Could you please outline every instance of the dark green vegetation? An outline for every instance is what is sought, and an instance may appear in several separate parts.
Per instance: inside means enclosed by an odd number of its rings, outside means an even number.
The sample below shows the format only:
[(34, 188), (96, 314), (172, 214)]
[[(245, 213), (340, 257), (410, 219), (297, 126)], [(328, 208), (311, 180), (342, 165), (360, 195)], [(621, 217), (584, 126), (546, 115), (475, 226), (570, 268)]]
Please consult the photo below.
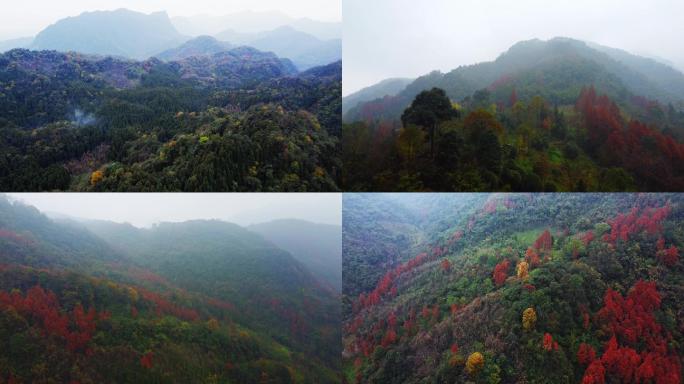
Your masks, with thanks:
[(683, 351), (684, 269), (678, 253), (684, 242), (684, 200), (678, 194), (395, 194), (345, 194), (343, 232), (344, 243), (343, 338), (345, 380), (349, 383), (662, 383), (681, 384)]
[(531, 41), (517, 44), (495, 61), (459, 68), (447, 74), (435, 73), (417, 79), (396, 95), (359, 104), (346, 113), (342, 144), (344, 171), (342, 178), (344, 190), (373, 191), (408, 191), (431, 190), (454, 191), (678, 191), (684, 189), (683, 148), (681, 141), (684, 137), (684, 75), (663, 64), (604, 47), (591, 47), (582, 42), (568, 39), (554, 39), (547, 42)]
[(166, 63), (153, 59), (141, 62), (44, 51), (14, 50), (0, 56), (0, 189), (15, 191), (73, 190), (96, 191), (336, 191), (340, 161), (336, 148), (341, 124), (341, 62), (298, 73), (290, 61), (245, 46), (207, 56), (194, 56), (175, 62)]
[(321, 283), (328, 286), (337, 292), (341, 292), (342, 286), (342, 232), (340, 226), (314, 223), (298, 220), (290, 220), (284, 219), (270, 222), (252, 225), (247, 228), (251, 231), (258, 233), (278, 247), (287, 251), (313, 273)]
[(64, 383), (339, 383), (340, 320), (338, 295), (320, 286), (311, 273), (288, 253), (253, 232), (235, 225), (218, 221), (197, 221), (158, 225), (148, 230), (107, 222), (52, 221), (33, 208), (9, 201), (3, 197), (0, 201), (0, 382), (25, 383), (47, 382)]

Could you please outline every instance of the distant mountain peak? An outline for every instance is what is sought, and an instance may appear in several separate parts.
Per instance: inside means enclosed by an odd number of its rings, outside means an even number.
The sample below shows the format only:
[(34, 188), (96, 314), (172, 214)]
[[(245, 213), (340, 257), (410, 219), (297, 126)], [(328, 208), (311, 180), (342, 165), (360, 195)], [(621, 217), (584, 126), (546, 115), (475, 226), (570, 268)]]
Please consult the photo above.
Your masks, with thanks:
[(146, 14), (122, 8), (111, 11), (98, 11), (86, 12), (74, 17), (70, 17), (60, 20), (46, 28), (38, 34), (30, 47), (39, 50), (50, 49), (64, 52), (71, 51), (93, 54), (122, 56), (139, 59), (144, 59), (156, 53), (177, 45), (185, 39), (174, 27), (165, 11)]

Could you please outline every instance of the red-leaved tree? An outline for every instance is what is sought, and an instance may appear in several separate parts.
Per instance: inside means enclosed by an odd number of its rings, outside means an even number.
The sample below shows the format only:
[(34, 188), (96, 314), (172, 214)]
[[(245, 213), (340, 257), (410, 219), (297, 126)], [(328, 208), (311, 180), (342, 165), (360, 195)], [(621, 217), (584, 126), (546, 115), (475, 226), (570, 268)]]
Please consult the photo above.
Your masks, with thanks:
[(553, 238), (549, 230), (547, 228), (537, 239), (534, 244), (534, 248), (539, 252), (543, 254), (547, 254), (552, 250), (553, 244)]
[(495, 265), (493, 276), (496, 285), (499, 286), (503, 285), (508, 275), (508, 272), (510, 268), (510, 261), (507, 259)]
[(543, 348), (547, 351), (554, 351), (558, 350), (559, 347), (557, 342), (553, 340), (553, 338), (551, 334), (547, 333), (545, 333), (543, 337)]

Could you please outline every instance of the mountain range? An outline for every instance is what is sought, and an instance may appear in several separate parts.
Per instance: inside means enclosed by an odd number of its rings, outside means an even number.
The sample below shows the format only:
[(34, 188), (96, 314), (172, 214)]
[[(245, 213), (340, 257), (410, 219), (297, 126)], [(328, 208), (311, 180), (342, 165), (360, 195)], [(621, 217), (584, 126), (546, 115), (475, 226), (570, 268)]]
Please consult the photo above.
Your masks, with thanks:
[[(300, 70), (330, 63), (341, 59), (341, 40), (338, 33), (339, 23), (323, 23), (305, 19), (293, 19), (277, 13), (253, 13), (232, 15), (221, 18), (212, 18), (206, 23), (220, 25), (220, 29), (199, 28), (203, 33), (186, 33), (199, 30), (188, 25), (204, 25), (198, 21), (201, 17), (173, 19), (181, 26), (184, 33), (180, 32), (165, 12), (145, 14), (125, 9), (111, 11), (94, 11), (60, 20), (44, 29), (34, 38), (24, 38), (0, 42), (0, 53), (15, 48), (27, 48), (35, 50), (54, 50), (62, 52), (72, 51), (87, 54), (104, 55), (141, 60), (156, 56), (165, 60), (185, 58), (192, 54), (201, 55), (212, 54), (242, 45), (248, 45), (260, 50), (273, 52), (281, 57), (291, 59)], [(221, 43), (210, 41), (206, 35), (214, 35)]]
[(342, 39), (321, 40), (314, 36), (297, 30), (290, 26), (283, 26), (269, 31), (254, 33), (240, 33), (233, 29), (223, 31), (216, 35), (217, 39), (235, 44), (252, 46), (260, 50), (273, 52), (279, 56), (289, 58), (301, 69), (307, 69), (317, 65), (325, 64), (340, 60), (342, 48)]
[[(29, 382), (37, 380), (38, 376), (58, 382), (82, 381), (115, 382), (199, 382), (211, 377), (225, 381), (256, 382), (265, 375), (278, 382), (309, 383), (339, 383), (339, 304), (337, 294), (319, 284), (306, 266), (289, 253), (255, 232), (231, 223), (201, 220), (178, 223), (161, 223), (149, 229), (103, 221), (64, 219), (50, 219), (36, 209), (2, 196), (0, 202), (0, 319), (2, 375)], [(67, 331), (51, 330), (48, 322), (34, 321), (31, 307), (23, 307), (18, 296), (7, 302), (4, 295), (9, 292), (39, 300), (44, 291), (53, 298), (48, 305), (63, 308), (64, 313), (78, 315), (76, 307), (92, 308), (93, 317), (77, 321), (93, 323), (77, 339)], [(29, 348), (23, 342), (44, 347), (29, 354), (17, 354), (18, 349)], [(50, 364), (38, 374), (33, 368), (56, 357), (61, 364)], [(12, 317), (25, 316), (27, 326), (11, 325)], [(310, 229), (306, 223), (290, 222), (290, 226), (299, 226), (301, 231)], [(8, 332), (14, 337), (10, 347), (6, 343)], [(38, 329), (49, 329), (42, 337)], [(18, 312), (5, 311), (12, 305)]]
[(497, 100), (508, 98), (511, 88), (515, 88), (520, 98), (527, 99), (539, 95), (556, 104), (573, 104), (582, 87), (593, 84), (598, 91), (624, 103), (629, 103), (632, 97), (643, 97), (681, 108), (684, 104), (684, 74), (674, 68), (655, 60), (634, 55), (624, 51), (568, 38), (559, 37), (545, 41), (536, 39), (517, 43), (493, 61), (459, 67), (447, 73), (436, 71), (418, 78), (399, 91), (395, 87), (379, 93), (363, 91), (345, 97), (345, 121), (355, 121), (370, 118), (396, 120), (419, 92), (436, 87), (443, 89), (452, 100), (459, 101), (481, 89), (489, 89)]
[(191, 36), (206, 35), (216, 35), (228, 29), (239, 31), (248, 34), (271, 30), (284, 26), (289, 26), (297, 30), (314, 36), (322, 40), (342, 39), (342, 22), (324, 22), (303, 18), (294, 18), (277, 11), (258, 12), (252, 11), (246, 11), (224, 16), (208, 15), (200, 15), (188, 17), (175, 17), (170, 20), (182, 34)]

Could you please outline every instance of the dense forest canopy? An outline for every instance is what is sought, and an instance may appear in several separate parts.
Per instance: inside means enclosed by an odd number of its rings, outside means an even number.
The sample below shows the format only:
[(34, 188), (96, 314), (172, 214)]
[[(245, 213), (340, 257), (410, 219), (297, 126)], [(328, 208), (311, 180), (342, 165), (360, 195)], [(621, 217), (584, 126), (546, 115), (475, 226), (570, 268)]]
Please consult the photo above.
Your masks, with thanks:
[(345, 267), (343, 364), (347, 383), (402, 383), (447, 382), (498, 383), (518, 382), (539, 383), (682, 383), (682, 328), (684, 272), (679, 253), (684, 237), (682, 230), (682, 197), (676, 194), (581, 194), (346, 194), (344, 204)]
[(194, 221), (159, 225), (149, 229), (141, 229), (128, 225), (97, 221), (51, 220), (34, 208), (1, 197), (0, 202), (0, 382), (21, 383), (44, 382), (116, 383), (121, 382), (159, 383), (240, 383), (255, 382), (292, 383), (339, 383), (340, 319), (338, 294), (320, 284), (302, 263), (258, 234), (236, 225), (218, 221)]
[(671, 109), (665, 113), (650, 113), (658, 104), (645, 101), (633, 110), (623, 109), (613, 100), (590, 85), (581, 89), (573, 105), (553, 105), (538, 95), (527, 101), (519, 98), (516, 88), (507, 85), (508, 98), (499, 101), (496, 90), (483, 89), (458, 103), (453, 103), (439, 87), (420, 93), (402, 115), (401, 122), (361, 122), (345, 125), (342, 139), (344, 188), (349, 190), (410, 191), (430, 190), (453, 191), (676, 191), (684, 189), (684, 144), (673, 137), (673, 131), (659, 128), (684, 123), (684, 113)]
[(16, 191), (80, 190), (85, 191), (337, 191), (340, 163), (337, 146), (341, 123), (341, 62), (298, 73), (290, 61), (252, 48), (239, 47), (208, 56), (190, 57), (174, 62), (163, 62), (159, 60), (135, 61), (50, 51), (13, 50), (0, 56), (0, 189)]

